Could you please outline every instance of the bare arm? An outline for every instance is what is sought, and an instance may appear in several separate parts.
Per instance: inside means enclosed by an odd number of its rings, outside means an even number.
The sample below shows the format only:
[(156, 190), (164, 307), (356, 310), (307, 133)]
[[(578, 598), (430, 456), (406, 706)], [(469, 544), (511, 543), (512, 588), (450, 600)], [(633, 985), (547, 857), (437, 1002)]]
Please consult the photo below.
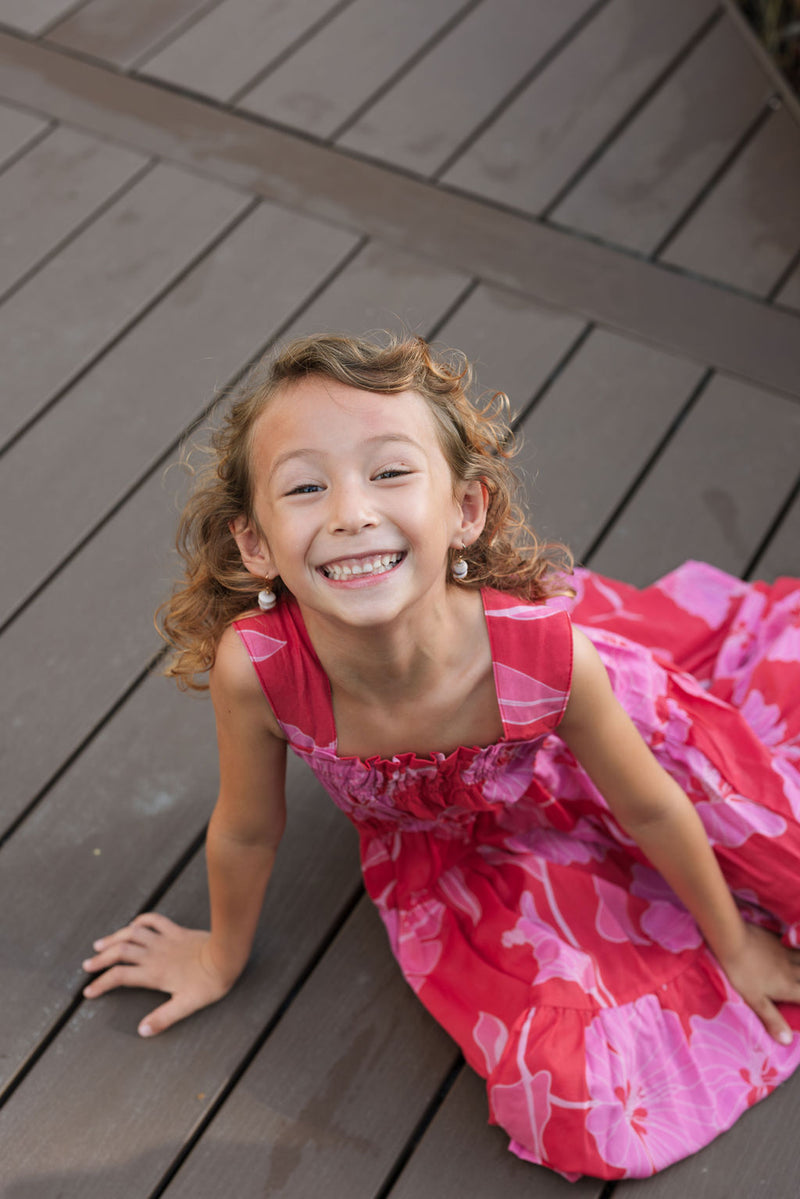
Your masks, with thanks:
[(230, 989), (247, 962), (266, 888), (285, 823), (284, 779), (285, 742), (260, 689), (256, 675), (235, 630), (229, 628), (223, 636), (211, 676), (211, 693), (215, 711), (220, 760), (220, 793), (208, 829), (206, 849), (211, 905), (211, 931), (185, 929), (157, 913), (144, 913), (127, 926), (93, 944), (97, 955), (83, 963), (87, 971), (105, 971), (83, 991), (92, 999), (120, 985), (151, 988), (168, 992), (172, 998), (149, 1014), (138, 1027), (142, 1036), (154, 1035), (194, 1011), (219, 999)]
[(777, 938), (743, 922), (695, 809), (678, 784), (661, 767), (614, 696), (605, 669), (589, 639), (574, 630), (575, 666), (571, 697), (559, 733), (605, 797), (611, 811), (693, 914), (708, 944), (735, 987), (778, 1040), (790, 1035), (789, 1028), (771, 1000), (800, 1001), (800, 955), (783, 947)]

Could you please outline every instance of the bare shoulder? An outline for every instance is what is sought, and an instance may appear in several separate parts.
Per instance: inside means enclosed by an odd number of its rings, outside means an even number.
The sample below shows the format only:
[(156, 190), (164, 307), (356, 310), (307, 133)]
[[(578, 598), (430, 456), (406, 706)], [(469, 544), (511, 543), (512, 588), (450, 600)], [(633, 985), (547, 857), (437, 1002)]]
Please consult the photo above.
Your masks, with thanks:
[(261, 687), (256, 671), (244, 645), (235, 628), (231, 625), (224, 632), (218, 644), (214, 663), (209, 675), (210, 694), (218, 720), (233, 716), (257, 723), (263, 722), (265, 729), (280, 739), (284, 739), (284, 735), (273, 713)]

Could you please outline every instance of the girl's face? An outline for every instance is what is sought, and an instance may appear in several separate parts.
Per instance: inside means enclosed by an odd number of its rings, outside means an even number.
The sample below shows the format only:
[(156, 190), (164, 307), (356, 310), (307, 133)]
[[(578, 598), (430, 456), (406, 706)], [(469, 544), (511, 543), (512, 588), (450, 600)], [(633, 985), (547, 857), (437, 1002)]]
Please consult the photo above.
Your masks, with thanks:
[(444, 595), (449, 547), (472, 543), (480, 533), (487, 513), (482, 484), (454, 482), (436, 434), (434, 420), (425, 400), (414, 391), (390, 395), (372, 393), (313, 375), (280, 391), (255, 424), (252, 451), (255, 514), (265, 536), (243, 523), (233, 529), (246, 567), (259, 578), (279, 576), (303, 606), (344, 623), (376, 625), (388, 622), (422, 599)]

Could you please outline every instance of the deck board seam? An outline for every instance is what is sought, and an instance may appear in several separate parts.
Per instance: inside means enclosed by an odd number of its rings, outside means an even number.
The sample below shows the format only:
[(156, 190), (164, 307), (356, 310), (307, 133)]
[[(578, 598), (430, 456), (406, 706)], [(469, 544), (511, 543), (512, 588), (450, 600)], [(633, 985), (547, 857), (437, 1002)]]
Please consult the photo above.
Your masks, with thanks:
[[(47, 401), (22, 424), (0, 447), (0, 460), (37, 424), (92, 370), (129, 334), (195, 269), (264, 201), (255, 195), (208, 241), (203, 244), (179, 270), (127, 321), (99, 347), (84, 364), (72, 373)], [(160, 164), (161, 160), (154, 157), (140, 172), (142, 179)], [(0, 634), (16, 616), (15, 612), (0, 624)], [(86, 227), (90, 227), (93, 222), (89, 220)]]
[(607, 133), (593, 148), (591, 152), (555, 194), (537, 214), (542, 221), (549, 221), (550, 215), (591, 170), (605, 153), (633, 122), (647, 105), (669, 81), (673, 74), (723, 19), (722, 9), (717, 7), (680, 48)]
[(223, 1107), (250, 1066), (286, 1014), (295, 998), (307, 983), (365, 895), (365, 887), (360, 877), (341, 911), (320, 940), (261, 1030), (253, 1039), (248, 1050), (242, 1054), (236, 1066), (231, 1069), (228, 1079), (198, 1121), (154, 1189), (148, 1194), (148, 1199), (161, 1199), (165, 1192)]
[(361, 161), (358, 157), (279, 130), (248, 114), (229, 114), (207, 98), (192, 99), (177, 90), (131, 78), (20, 37), (0, 36), (0, 91), (46, 116), (61, 114), (64, 121), (141, 150), (347, 230), (375, 237), (570, 312), (798, 399), (796, 355), (800, 318), (746, 293), (563, 231), (503, 208), (409, 176), (396, 169)]
[(428, 178), (431, 183), (441, 185), (442, 176), (461, 158), (482, 135), (549, 65), (612, 0), (596, 0), (593, 4), (571, 25), (483, 118), (478, 123), (469, 134), (453, 150)]

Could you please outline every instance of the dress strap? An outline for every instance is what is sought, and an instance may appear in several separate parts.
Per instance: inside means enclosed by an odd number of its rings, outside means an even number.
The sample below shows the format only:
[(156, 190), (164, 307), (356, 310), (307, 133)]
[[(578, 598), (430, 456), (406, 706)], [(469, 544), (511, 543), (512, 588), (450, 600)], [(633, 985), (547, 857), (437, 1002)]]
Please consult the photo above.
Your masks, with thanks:
[(292, 598), (281, 599), (274, 609), (235, 621), (234, 625), (252, 661), (265, 695), (275, 716), (293, 747), (308, 750), (312, 745), (335, 750), (336, 735), (329, 682), (310, 640), (298, 606)]
[(532, 740), (553, 731), (563, 716), (569, 697), (572, 673), (573, 651), (571, 622), (568, 613), (557, 602), (532, 604), (498, 591), (487, 589), (483, 592), (484, 609), (490, 641), (498, 705), (507, 741)]

